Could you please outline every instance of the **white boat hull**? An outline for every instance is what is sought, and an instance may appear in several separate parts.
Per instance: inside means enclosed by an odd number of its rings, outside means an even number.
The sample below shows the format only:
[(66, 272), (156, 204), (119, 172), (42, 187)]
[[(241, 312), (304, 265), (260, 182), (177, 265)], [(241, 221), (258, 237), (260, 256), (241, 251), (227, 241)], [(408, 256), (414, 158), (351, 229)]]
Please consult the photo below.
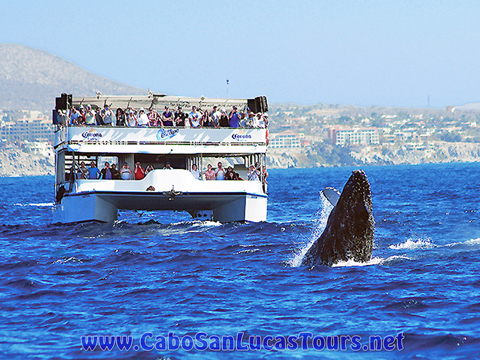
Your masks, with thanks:
[[(195, 179), (187, 170), (155, 170), (147, 175), (145, 179), (137, 181), (109, 180), (78, 180), (72, 192), (67, 193), (56, 207), (54, 214), (54, 223), (69, 223), (90, 221), (109, 222), (117, 220), (117, 209), (134, 210), (167, 210), (188, 211), (194, 218), (224, 222), (246, 221), (255, 222), (266, 221), (267, 207), (267, 197), (263, 192), (259, 181), (203, 181)], [(150, 187), (154, 187), (155, 191), (145, 191)]]

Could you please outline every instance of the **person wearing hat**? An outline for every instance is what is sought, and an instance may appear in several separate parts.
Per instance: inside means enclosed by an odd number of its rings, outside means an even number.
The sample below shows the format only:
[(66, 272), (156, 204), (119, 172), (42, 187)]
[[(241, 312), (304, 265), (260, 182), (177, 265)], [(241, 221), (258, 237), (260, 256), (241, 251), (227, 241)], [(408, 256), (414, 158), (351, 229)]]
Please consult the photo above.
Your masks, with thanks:
[(89, 125), (96, 125), (96, 112), (93, 110), (91, 105), (87, 105), (85, 115), (86, 124)]
[(174, 116), (175, 122), (177, 127), (185, 127), (185, 120), (187, 116), (187, 114), (182, 111), (182, 107), (180, 106), (178, 106), (177, 111), (176, 111)]
[(165, 167), (162, 169), (167, 170), (171, 170), (173, 169), (168, 161), (167, 163), (166, 161)]
[(146, 127), (148, 124), (149, 120), (147, 115), (146, 114), (144, 109), (142, 107), (139, 112), (139, 115), (137, 121), (137, 126), (142, 127)]
[(174, 126), (174, 120), (172, 112), (170, 111), (168, 106), (165, 106), (165, 110), (162, 115), (162, 119), (164, 127), (165, 126), (170, 127)]

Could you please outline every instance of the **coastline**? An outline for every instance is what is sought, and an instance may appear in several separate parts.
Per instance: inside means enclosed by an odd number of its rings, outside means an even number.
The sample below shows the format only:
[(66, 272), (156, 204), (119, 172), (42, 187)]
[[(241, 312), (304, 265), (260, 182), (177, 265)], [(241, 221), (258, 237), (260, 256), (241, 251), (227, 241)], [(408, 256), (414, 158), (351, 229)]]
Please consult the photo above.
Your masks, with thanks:
[[(414, 165), (430, 163), (458, 163), (480, 162), (480, 144), (460, 142), (455, 143), (447, 142), (439, 142), (430, 145), (424, 149), (412, 149), (404, 145), (382, 145), (359, 147), (348, 151), (348, 159), (344, 162), (329, 162), (303, 148), (297, 150), (285, 149), (269, 149), (267, 156), (267, 165), (269, 169), (296, 168), (352, 166), (373, 165)], [(42, 175), (54, 175), (54, 158), (53, 154), (26, 152), (18, 147), (9, 147), (0, 152), (0, 177), (42, 176)]]

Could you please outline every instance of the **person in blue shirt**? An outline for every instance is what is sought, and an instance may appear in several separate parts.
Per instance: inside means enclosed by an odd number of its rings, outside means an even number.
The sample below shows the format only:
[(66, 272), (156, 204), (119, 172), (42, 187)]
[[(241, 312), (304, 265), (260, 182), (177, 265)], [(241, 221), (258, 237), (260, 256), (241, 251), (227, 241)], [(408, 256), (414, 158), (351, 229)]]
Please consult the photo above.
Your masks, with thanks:
[(100, 174), (101, 174), (100, 170), (96, 167), (96, 165), (94, 161), (91, 162), (91, 166), (89, 169), (88, 167), (89, 179), (98, 179)]
[(234, 128), (238, 128), (239, 126), (240, 120), (240, 116), (237, 110), (237, 108), (238, 107), (234, 106), (232, 111), (230, 112), (229, 117), (229, 123), (230, 127)]

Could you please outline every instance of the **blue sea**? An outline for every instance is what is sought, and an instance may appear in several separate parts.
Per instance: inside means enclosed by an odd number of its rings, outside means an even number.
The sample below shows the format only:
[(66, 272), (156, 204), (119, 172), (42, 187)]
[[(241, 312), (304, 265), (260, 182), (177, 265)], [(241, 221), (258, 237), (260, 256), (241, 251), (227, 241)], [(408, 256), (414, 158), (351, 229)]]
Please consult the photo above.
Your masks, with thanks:
[[(480, 256), (480, 164), (441, 164), (436, 165), (363, 167), (371, 184), (374, 214), (376, 225), (373, 258), (368, 264), (344, 263), (332, 268), (321, 266), (311, 269), (300, 265), (301, 256), (322, 231), (331, 207), (319, 193), (326, 185), (342, 189), (354, 167), (269, 170), (268, 222), (225, 224), (193, 221), (187, 213), (120, 211), (118, 223), (109, 224), (52, 225), (54, 177), (0, 178), (0, 290), (0, 359), (202, 359), (383, 358), (448, 359), (477, 358), (480, 351), (480, 278), (478, 260)], [(256, 340), (261, 349), (240, 350)], [(87, 341), (98, 341), (94, 351), (84, 347)], [(118, 341), (125, 346), (121, 351), (116, 343), (108, 350), (109, 341)], [(345, 349), (335, 341), (344, 341)]]

